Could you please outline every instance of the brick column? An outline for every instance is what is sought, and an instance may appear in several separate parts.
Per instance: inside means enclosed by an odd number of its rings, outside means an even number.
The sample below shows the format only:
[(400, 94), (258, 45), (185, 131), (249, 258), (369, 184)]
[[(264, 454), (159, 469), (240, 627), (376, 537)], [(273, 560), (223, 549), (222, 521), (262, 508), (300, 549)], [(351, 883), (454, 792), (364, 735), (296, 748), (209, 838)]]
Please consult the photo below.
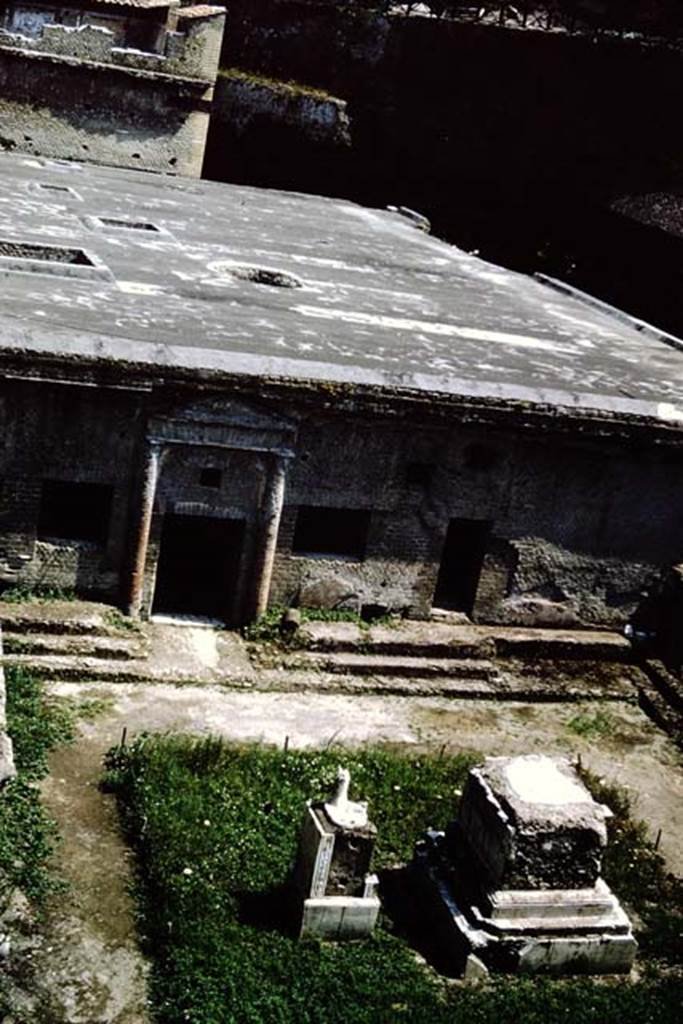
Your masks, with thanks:
[(266, 610), (269, 596), (279, 528), (284, 500), (286, 477), (286, 458), (273, 454), (273, 464), (267, 478), (259, 512), (256, 544), (257, 548), (253, 567), (254, 585), (248, 609), (248, 618), (255, 619)]
[(135, 514), (135, 535), (131, 571), (127, 584), (125, 602), (127, 613), (134, 618), (139, 618), (142, 605), (146, 562), (154, 502), (163, 452), (159, 442), (146, 441), (142, 481), (138, 496), (138, 503)]

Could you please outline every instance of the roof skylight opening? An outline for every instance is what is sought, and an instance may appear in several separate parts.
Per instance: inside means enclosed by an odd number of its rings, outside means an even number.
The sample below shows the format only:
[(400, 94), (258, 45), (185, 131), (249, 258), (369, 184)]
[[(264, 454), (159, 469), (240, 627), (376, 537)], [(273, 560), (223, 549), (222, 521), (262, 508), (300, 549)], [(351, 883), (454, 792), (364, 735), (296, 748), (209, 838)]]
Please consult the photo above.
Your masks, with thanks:
[(218, 261), (210, 265), (210, 269), (222, 276), (242, 281), (248, 281), (255, 284), (281, 288), (299, 288), (303, 286), (303, 282), (296, 276), (285, 271), (252, 265), (237, 264), (226, 261)]
[(100, 217), (94, 218), (100, 225), (111, 228), (126, 230), (136, 230), (156, 232), (160, 231), (159, 227), (152, 223), (144, 221), (138, 221), (108, 217)]
[(82, 201), (80, 194), (72, 187), (67, 185), (33, 181), (28, 183), (27, 187), (30, 192), (37, 194), (42, 198), (48, 197), (52, 199), (68, 199)]
[(0, 239), (0, 259), (40, 261), (51, 263), (66, 264), (95, 267), (96, 265), (83, 249), (12, 241)]
[(0, 239), (0, 272), (13, 272), (33, 274), (48, 274), (71, 278), (79, 278), (85, 280), (112, 279), (112, 273), (101, 260), (80, 248), (56, 245), (51, 245), (7, 239)]

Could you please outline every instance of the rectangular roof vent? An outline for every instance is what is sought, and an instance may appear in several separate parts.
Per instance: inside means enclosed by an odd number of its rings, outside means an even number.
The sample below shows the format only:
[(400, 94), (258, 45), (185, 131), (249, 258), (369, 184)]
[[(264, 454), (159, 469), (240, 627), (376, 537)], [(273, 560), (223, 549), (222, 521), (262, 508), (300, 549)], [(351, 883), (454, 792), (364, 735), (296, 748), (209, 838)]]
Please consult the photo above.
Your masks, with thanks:
[(18, 242), (0, 239), (0, 257), (4, 257), (35, 260), (41, 260), (52, 262), (95, 266), (84, 250), (32, 243)]
[(4, 239), (0, 239), (0, 270), (29, 273), (46, 273), (85, 279), (111, 278), (111, 272), (95, 256), (91, 256), (84, 249)]
[(92, 219), (97, 221), (104, 227), (127, 230), (137, 230), (159, 232), (160, 230), (155, 224), (143, 221), (137, 221), (107, 217), (96, 217)]

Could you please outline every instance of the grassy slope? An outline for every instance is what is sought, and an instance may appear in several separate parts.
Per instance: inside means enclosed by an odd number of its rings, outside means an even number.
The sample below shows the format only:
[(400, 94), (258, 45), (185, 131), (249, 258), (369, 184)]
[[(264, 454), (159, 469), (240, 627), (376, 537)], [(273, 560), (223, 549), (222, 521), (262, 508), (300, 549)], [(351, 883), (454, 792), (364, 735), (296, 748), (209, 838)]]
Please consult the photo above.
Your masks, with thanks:
[[(128, 829), (139, 853), (139, 896), (142, 928), (154, 961), (152, 999), (162, 1024), (287, 1024), (375, 1024), (404, 1021), (447, 1024), (545, 1024), (564, 1020), (579, 1024), (676, 1021), (680, 991), (677, 977), (655, 967), (636, 985), (606, 982), (505, 979), (479, 989), (447, 985), (418, 961), (385, 919), (372, 941), (338, 946), (296, 942), (276, 925), (282, 887), (293, 859), (304, 800), (330, 790), (340, 752), (281, 752), (260, 748), (239, 749), (213, 741), (157, 737), (112, 756), (112, 767)], [(453, 790), (461, 784), (468, 766), (466, 759), (411, 759), (370, 751), (340, 755), (351, 770), (355, 792), (368, 798), (379, 830), (376, 867), (390, 867), (409, 859), (415, 838), (426, 826), (443, 826), (454, 812)], [(642, 848), (644, 838), (639, 833), (631, 838)]]
[[(47, 755), (54, 746), (69, 739), (72, 733), (73, 717), (67, 710), (45, 700), (40, 683), (23, 669), (7, 669), (6, 673), (8, 730), (13, 739), (18, 777), (5, 785), (0, 794), (0, 913), (4, 910), (15, 892), (23, 893), (33, 911), (39, 911), (47, 898), (60, 885), (50, 869), (50, 861), (56, 837), (54, 826), (42, 808), (37, 783), (47, 772)], [(8, 979), (0, 969), (0, 1020), (9, 1010), (7, 1003)]]

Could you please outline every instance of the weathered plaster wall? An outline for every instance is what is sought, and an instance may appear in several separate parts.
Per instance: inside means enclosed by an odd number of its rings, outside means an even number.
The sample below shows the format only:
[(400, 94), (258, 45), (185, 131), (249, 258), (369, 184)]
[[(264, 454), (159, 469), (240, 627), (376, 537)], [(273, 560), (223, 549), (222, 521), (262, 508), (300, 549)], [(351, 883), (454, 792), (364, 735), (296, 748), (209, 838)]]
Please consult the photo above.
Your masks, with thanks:
[[(169, 31), (164, 21), (156, 22), (149, 18), (136, 22), (114, 16), (108, 19), (94, 17), (88, 12), (84, 12), (78, 24), (57, 24), (47, 21), (33, 25), (28, 35), (16, 30), (0, 30), (0, 49), (20, 50), (29, 54), (36, 53), (49, 54), (90, 61), (102, 62), (171, 75), (201, 79), (209, 83), (215, 81), (225, 20), (222, 8), (203, 5), (181, 8), (174, 17), (175, 30)], [(135, 45), (140, 33), (148, 36), (146, 46)]]
[[(138, 19), (101, 22), (87, 11), (77, 26), (31, 21), (26, 36), (13, 31), (0, 31), (0, 148), (17, 149), (44, 155), (199, 176), (202, 169), (210, 109), (225, 18), (222, 8), (205, 5), (184, 8), (166, 24), (157, 11), (139, 12)], [(144, 42), (144, 49), (136, 48), (139, 41)]]
[(210, 91), (200, 86), (181, 86), (172, 80), (139, 78), (103, 65), (94, 70), (86, 66), (26, 57), (0, 48), (0, 148), (25, 151), (47, 156), (198, 176), (201, 172), (209, 115)]

